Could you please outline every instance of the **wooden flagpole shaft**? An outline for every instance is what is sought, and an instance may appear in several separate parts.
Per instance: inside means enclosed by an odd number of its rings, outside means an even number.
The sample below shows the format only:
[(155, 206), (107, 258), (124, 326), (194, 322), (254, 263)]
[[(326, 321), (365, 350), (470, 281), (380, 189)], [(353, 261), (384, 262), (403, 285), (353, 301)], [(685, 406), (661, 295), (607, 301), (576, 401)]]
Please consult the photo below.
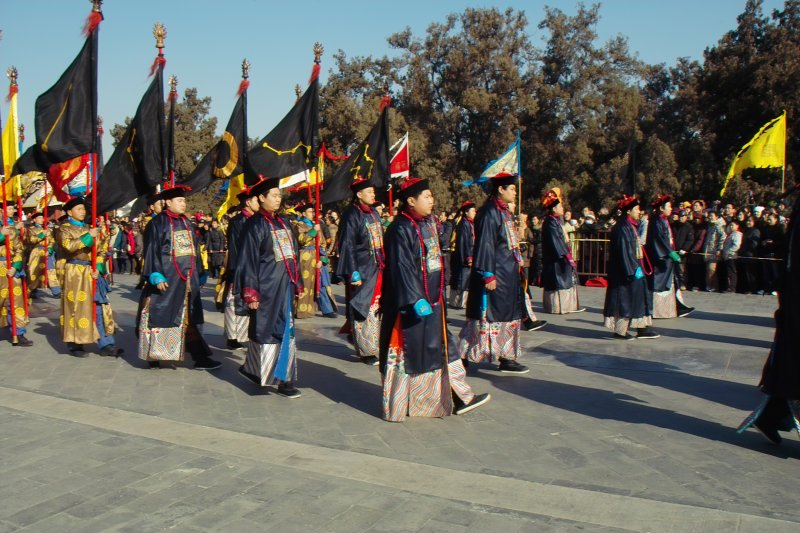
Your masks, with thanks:
[[(11, 253), (10, 248), (11, 236), (7, 235), (4, 240), (6, 255), (6, 262), (9, 305), (12, 337), (12, 342), (15, 343), (18, 341), (14, 296), (13, 289), (13, 277), (10, 273), (11, 267)], [(3, 222), (0, 227), (5, 227), (8, 222), (7, 206), (6, 185), (5, 177), (4, 175), (2, 187), (2, 210)]]
[[(91, 190), (92, 205), (91, 208), (91, 229), (97, 229), (96, 212), (97, 209), (96, 180), (97, 154), (93, 152), (90, 156), (90, 171), (87, 179), (90, 180), (91, 188), (87, 187), (87, 193)], [(92, 319), (95, 326), (97, 321), (97, 306), (95, 300), (95, 296), (97, 284), (96, 280), (94, 276), (97, 272), (97, 242), (99, 238), (99, 233), (93, 240), (91, 255), (92, 277), (92, 290), (91, 294), (92, 302)]]
[(49, 289), (50, 287), (48, 270), (49, 250), (47, 235), (48, 223), (48, 196), (47, 187), (48, 183), (46, 178), (43, 185), (43, 214), (44, 218), (43, 227), (45, 237), (43, 241), (44, 251), (44, 278), (43, 285)]

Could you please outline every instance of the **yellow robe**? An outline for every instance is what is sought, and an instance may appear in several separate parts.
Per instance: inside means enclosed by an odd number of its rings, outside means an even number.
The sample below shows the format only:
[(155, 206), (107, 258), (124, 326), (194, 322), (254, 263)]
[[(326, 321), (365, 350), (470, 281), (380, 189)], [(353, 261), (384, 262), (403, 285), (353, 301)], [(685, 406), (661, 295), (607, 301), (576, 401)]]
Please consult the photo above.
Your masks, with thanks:
[[(10, 326), (11, 322), (9, 315), (9, 298), (10, 294), (7, 274), (8, 274), (6, 258), (7, 248), (10, 252), (11, 264), (16, 263), (21, 266), (23, 259), (23, 244), (16, 231), (9, 235), (7, 235), (0, 246), (0, 326), (5, 327)], [(16, 318), (16, 325), (19, 327), (25, 327), (29, 321), (26, 311), (25, 313), (22, 285), (22, 280), (15, 277), (12, 282), (13, 294), (14, 313)]]
[(25, 239), (28, 258), (27, 266), (28, 286), (29, 293), (39, 288), (58, 287), (59, 283), (55, 272), (46, 268), (46, 264), (48, 256), (48, 248), (54, 248), (55, 245), (52, 228), (48, 227), (47, 229), (40, 227), (33, 226), (28, 229)]
[(303, 289), (301, 293), (297, 298), (296, 313), (296, 318), (302, 319), (316, 316), (316, 250), (307, 247), (314, 247), (316, 242), (316, 237), (308, 234), (313, 228), (302, 222), (295, 222), (294, 224), (297, 235), (299, 250), (299, 267), (303, 284)]
[[(91, 246), (86, 246), (80, 237), (88, 233), (88, 227), (74, 225), (69, 222), (64, 222), (57, 232), (57, 241), (60, 257), (63, 261), (63, 273), (60, 322), (63, 341), (79, 344), (95, 343), (99, 338), (99, 332), (93, 319), (92, 268), (88, 265), (70, 263), (70, 260), (91, 261)], [(97, 311), (102, 313), (107, 335), (113, 335), (114, 327), (110, 306), (102, 305)], [(104, 243), (108, 246), (107, 240), (100, 234), (98, 238), (98, 260)]]

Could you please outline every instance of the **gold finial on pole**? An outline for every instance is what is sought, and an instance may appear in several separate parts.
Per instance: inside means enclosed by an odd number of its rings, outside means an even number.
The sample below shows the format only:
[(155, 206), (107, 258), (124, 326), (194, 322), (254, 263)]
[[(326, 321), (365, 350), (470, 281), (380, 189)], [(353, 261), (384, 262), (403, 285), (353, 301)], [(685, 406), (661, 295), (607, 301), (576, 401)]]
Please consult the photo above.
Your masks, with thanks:
[(171, 75), (168, 82), (170, 86), (170, 92), (175, 93), (177, 90), (178, 79), (174, 74), (172, 75)]
[(90, 1), (93, 5), (92, 11), (98, 13), (102, 13), (101, 7), (102, 5), (103, 0), (90, 0)]
[(319, 65), (321, 61), (321, 57), (324, 52), (324, 48), (322, 44), (320, 42), (316, 42), (314, 45), (313, 49), (314, 55), (314, 63)]
[(297, 85), (296, 83), (295, 88), (296, 99), (299, 101), (302, 95), (302, 88), (298, 83)]
[(7, 70), (6, 74), (9, 79), (12, 86), (16, 86), (17, 84), (18, 76), (18, 72), (16, 68), (17, 67), (12, 66), (7, 69)]
[(156, 22), (153, 28), (153, 35), (156, 40), (156, 46), (159, 50), (159, 55), (163, 54), (163, 49), (165, 46), (164, 41), (167, 35), (167, 31), (165, 26), (161, 22)]
[(244, 79), (248, 79), (249, 77), (249, 71), (251, 64), (246, 58), (242, 61), (241, 70), (242, 68), (242, 78)]
[(18, 128), (19, 134), (19, 140), (20, 142), (24, 142), (25, 138), (24, 131), (25, 131), (25, 127), (24, 124), (20, 124)]

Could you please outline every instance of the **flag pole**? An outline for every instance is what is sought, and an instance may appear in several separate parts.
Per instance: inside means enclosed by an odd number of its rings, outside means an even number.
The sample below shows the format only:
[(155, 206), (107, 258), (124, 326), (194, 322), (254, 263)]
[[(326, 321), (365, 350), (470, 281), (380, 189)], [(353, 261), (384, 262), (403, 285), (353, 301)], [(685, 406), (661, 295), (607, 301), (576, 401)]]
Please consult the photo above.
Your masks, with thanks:
[[(21, 181), (18, 176), (14, 183), (16, 190), (17, 217), (21, 223), (23, 219), (23, 209)], [(27, 317), (29, 309), (27, 281), (27, 277), (21, 277), (21, 285), (23, 301), (23, 307)], [(14, 86), (13, 92), (18, 94), (18, 73), (16, 67), (11, 67), (8, 74), (11, 81), (12, 86)], [(19, 136), (18, 145), (18, 150), (21, 155), (22, 152), (22, 144), (24, 140), (24, 125), (18, 127)], [(26, 228), (21, 228), (19, 234), (19, 238), (23, 240), (23, 232)], [(9, 178), (12, 173), (9, 169)]]
[(43, 183), (43, 217), (44, 215), (43, 229), (45, 236), (43, 241), (44, 253), (44, 279), (43, 283), (46, 288), (51, 288), (49, 280), (48, 267), (49, 253), (49, 249), (47, 236), (48, 222), (48, 194), (47, 187), (48, 183), (46, 178)]
[(175, 75), (171, 75), (169, 79), (170, 90), (169, 95), (170, 106), (169, 119), (169, 136), (168, 167), (170, 187), (175, 187), (175, 164), (174, 141), (175, 115), (175, 109), (177, 98), (177, 86), (178, 80)]
[[(320, 267), (321, 253), (320, 247), (321, 241), (321, 213), (320, 186), (324, 176), (324, 144), (322, 144), (317, 154), (317, 171), (316, 182), (314, 185), (316, 195), (315, 202), (315, 224), (320, 225), (320, 231), (317, 231), (315, 237), (315, 268), (316, 272), (315, 279), (315, 297), (318, 297), (321, 291), (321, 265)], [(314, 57), (314, 66), (311, 73), (317, 73), (320, 69), (321, 61), (321, 57), (324, 52), (324, 48), (320, 42), (315, 42), (313, 49)], [(309, 196), (311, 193), (311, 183), (309, 183)]]
[(784, 149), (782, 170), (781, 191), (782, 196), (785, 192), (785, 186), (786, 164), (786, 155), (787, 135), (787, 130), (786, 109), (783, 113), (784, 119), (784, 130), (783, 134), (784, 138)]
[[(93, 64), (91, 69), (92, 75), (92, 120), (94, 121), (92, 129), (93, 139), (92, 151), (89, 158), (89, 175), (87, 179), (91, 183), (91, 188), (87, 187), (87, 195), (91, 190), (91, 228), (96, 230), (97, 204), (96, 184), (97, 180), (97, 155), (98, 151), (97, 124), (97, 58), (98, 50), (96, 45), (99, 41), (99, 22), (103, 19), (101, 7), (102, 0), (91, 0), (93, 6), (90, 20), (97, 21), (93, 28), (87, 23), (92, 41), (92, 50), (91, 57)], [(95, 299), (97, 284), (96, 278), (97, 272), (97, 238), (94, 238), (91, 251), (92, 283), (92, 314), (93, 326), (97, 329), (97, 307)]]
[(522, 186), (523, 184), (521, 168), (521, 144), (520, 131), (518, 128), (516, 142), (517, 146), (518, 174), (518, 203), (517, 201), (518, 214), (522, 214)]
[[(10, 250), (11, 236), (10, 234), (4, 238), (6, 261), (6, 273), (9, 295), (9, 308), (11, 316), (11, 323), (12, 343), (16, 344), (18, 341), (15, 306), (13, 290), (13, 276), (9, 273), (12, 267)], [(11, 168), (3, 157), (3, 164), (6, 167), (3, 169), (2, 198), (2, 215), (3, 219), (0, 227), (5, 227), (8, 223), (7, 200), (6, 189), (8, 174), (11, 174)], [(0, 140), (2, 137), (2, 120), (0, 116)], [(0, 146), (0, 154), (2, 154), (2, 146)], [(12, 225), (11, 231), (15, 231)]]

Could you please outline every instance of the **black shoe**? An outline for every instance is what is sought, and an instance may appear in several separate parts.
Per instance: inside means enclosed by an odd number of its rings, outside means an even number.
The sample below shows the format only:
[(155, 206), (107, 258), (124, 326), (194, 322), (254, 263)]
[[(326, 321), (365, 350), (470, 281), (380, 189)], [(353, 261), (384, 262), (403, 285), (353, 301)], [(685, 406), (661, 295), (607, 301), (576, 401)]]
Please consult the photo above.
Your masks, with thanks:
[(522, 322), (522, 328), (526, 331), (534, 331), (540, 329), (546, 325), (548, 321), (538, 320), (534, 321), (526, 320)]
[(372, 356), (369, 356), (365, 357), (361, 357), (361, 362), (367, 365), (372, 366), (376, 366), (380, 364), (380, 361), (378, 357)]
[(463, 404), (455, 409), (455, 414), (460, 415), (464, 414), (486, 403), (491, 400), (491, 394), (481, 394), (475, 396), (472, 401), (468, 404)]
[(148, 364), (149, 368), (160, 368), (160, 361), (148, 361)]
[(19, 335), (17, 338), (16, 343), (12, 341), (12, 345), (16, 346), (25, 347), (29, 347), (33, 345), (33, 342), (25, 337), (24, 335)]
[(210, 358), (205, 358), (195, 362), (194, 368), (200, 370), (214, 370), (219, 368), (223, 365), (219, 362)]
[(624, 334), (626, 335), (621, 335), (617, 333), (613, 333), (613, 338), (619, 340), (632, 340), (636, 338), (628, 333)]
[(782, 439), (777, 429), (769, 426), (759, 419), (753, 425), (769, 442), (775, 445), (781, 445)]
[(499, 364), (498, 371), (503, 373), (507, 373), (522, 374), (527, 373), (531, 370), (526, 366), (522, 365), (517, 362), (513, 360), (507, 360), (501, 359)]
[(119, 357), (125, 351), (112, 345), (108, 345), (110, 346), (106, 346), (100, 350), (100, 355), (103, 356)]
[(643, 328), (638, 328), (637, 339), (652, 339), (659, 338), (660, 334), (657, 333), (649, 327)]
[(686, 317), (696, 309), (693, 307), (682, 307), (678, 309), (678, 317)]
[(298, 389), (294, 387), (292, 382), (283, 382), (278, 385), (277, 392), (280, 395), (286, 397), (290, 399), (295, 399), (300, 397), (301, 393)]
[(468, 359), (461, 359), (461, 362), (465, 370), (465, 371), (469, 369), (469, 363)]
[(69, 355), (80, 358), (87, 357), (87, 355), (82, 346), (83, 345), (75, 345), (77, 346), (70, 347), (69, 350)]
[(323, 317), (326, 318), (334, 318), (338, 317), (338, 314), (336, 312), (333, 312), (329, 313), (323, 314)]
[(238, 340), (232, 339), (227, 339), (227, 348), (233, 350), (233, 349), (242, 348), (243, 346)]

